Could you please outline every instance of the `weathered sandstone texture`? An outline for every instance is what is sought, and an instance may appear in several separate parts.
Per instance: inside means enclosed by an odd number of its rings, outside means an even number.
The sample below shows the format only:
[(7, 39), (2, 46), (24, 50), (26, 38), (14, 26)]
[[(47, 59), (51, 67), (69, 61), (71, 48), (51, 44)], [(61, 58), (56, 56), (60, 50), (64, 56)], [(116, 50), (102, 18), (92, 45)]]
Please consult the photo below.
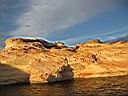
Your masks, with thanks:
[(100, 40), (94, 40), (86, 42), (87, 43), (78, 44), (74, 47), (68, 47), (63, 44), (65, 43), (60, 42), (50, 43), (44, 40), (34, 39), (12, 38), (10, 38), (5, 41), (6, 47), (0, 51), (0, 84), (26, 83), (28, 82), (33, 83), (37, 83), (54, 82), (59, 81), (68, 80), (76, 78), (82, 78), (99, 77), (112, 76), (123, 75), (127, 75), (128, 73), (128, 42), (117, 42), (109, 44), (101, 42)]

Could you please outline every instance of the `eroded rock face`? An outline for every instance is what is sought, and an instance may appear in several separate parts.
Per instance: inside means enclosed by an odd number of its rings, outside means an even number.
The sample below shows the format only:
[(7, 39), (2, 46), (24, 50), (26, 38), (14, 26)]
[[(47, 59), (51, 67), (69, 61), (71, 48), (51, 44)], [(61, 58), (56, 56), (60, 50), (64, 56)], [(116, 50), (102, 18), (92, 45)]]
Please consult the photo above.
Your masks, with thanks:
[(46, 48), (50, 48), (55, 47), (60, 49), (64, 47), (66, 47), (63, 42), (58, 42), (52, 43), (45, 41), (47, 40), (37, 39), (31, 39), (17, 38), (10, 38), (5, 41), (6, 48), (11, 47), (22, 46), (26, 46), (24, 45), (29, 46), (31, 46), (40, 48), (45, 47)]
[(4, 72), (0, 74), (0, 84), (24, 83), (26, 82), (35, 83), (39, 83), (54, 82), (72, 79), (77, 78), (82, 78), (99, 77), (110, 76), (123, 75), (127, 75), (128, 73), (128, 42), (119, 43), (107, 44), (104, 43), (98, 40), (96, 40), (90, 41), (86, 43), (80, 44), (73, 48), (66, 47), (63, 43), (60, 42), (56, 43), (50, 43), (44, 40), (31, 39), (15, 38), (11, 38), (6, 40), (6, 47), (0, 51), (0, 71)]
[(74, 73), (73, 72), (73, 68), (71, 68), (71, 67), (68, 63), (67, 65), (63, 65), (62, 67), (58, 69), (54, 75), (52, 74), (49, 75), (47, 79), (48, 82), (55, 82), (60, 81), (69, 80), (73, 79)]

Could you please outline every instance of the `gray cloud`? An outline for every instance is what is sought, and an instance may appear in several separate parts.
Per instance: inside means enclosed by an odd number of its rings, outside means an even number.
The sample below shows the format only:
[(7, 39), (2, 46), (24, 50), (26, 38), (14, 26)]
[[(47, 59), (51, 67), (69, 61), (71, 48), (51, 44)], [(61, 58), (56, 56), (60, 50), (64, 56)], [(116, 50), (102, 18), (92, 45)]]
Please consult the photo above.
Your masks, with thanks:
[(22, 35), (37, 36), (41, 37), (42, 36), (46, 36), (49, 34), (55, 34), (53, 32), (67, 28), (75, 24), (85, 21), (101, 12), (112, 10), (117, 7), (121, 0), (33, 0), (31, 5), (29, 9), (31, 9), (30, 10), (26, 12), (20, 17), (18, 21), (17, 21), (20, 26), (15, 32), (12, 33), (15, 35)]
[[(19, 25), (18, 26), (17, 20), (19, 20), (21, 15), (22, 15), (28, 11), (29, 4), (31, 3), (31, 2), (24, 0), (0, 0), (0, 32), (3, 32), (5, 33), (8, 32), (16, 30)], [(2, 34), (4, 34), (2, 33), (0, 33)]]

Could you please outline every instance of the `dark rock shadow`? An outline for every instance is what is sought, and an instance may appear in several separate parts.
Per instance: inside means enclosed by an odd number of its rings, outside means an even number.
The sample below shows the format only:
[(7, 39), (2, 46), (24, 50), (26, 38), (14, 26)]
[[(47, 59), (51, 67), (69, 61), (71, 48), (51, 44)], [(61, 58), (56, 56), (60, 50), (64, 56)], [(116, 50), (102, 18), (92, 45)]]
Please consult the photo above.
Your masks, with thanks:
[(4, 64), (0, 64), (0, 85), (9, 84), (16, 84), (25, 83), (29, 83), (29, 81), (30, 75), (28, 73), (24, 72), (21, 70), (13, 67), (9, 65)]

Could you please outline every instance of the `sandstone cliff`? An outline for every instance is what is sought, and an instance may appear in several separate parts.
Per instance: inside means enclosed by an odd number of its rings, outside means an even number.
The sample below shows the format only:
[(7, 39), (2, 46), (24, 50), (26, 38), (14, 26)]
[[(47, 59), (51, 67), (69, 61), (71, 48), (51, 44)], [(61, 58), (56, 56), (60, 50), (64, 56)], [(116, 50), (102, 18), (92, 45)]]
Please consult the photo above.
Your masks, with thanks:
[(102, 42), (99, 40), (95, 40), (87, 42), (80, 44), (73, 48), (65, 46), (64, 43), (60, 42), (50, 43), (44, 40), (32, 39), (14, 38), (10, 38), (5, 41), (6, 47), (0, 51), (0, 84), (24, 83), (28, 82), (33, 83), (38, 83), (53, 82), (67, 80), (75, 78), (82, 78), (99, 77), (110, 76), (123, 75), (127, 75), (128, 73), (128, 42), (116, 42), (111, 44), (107, 44)]

